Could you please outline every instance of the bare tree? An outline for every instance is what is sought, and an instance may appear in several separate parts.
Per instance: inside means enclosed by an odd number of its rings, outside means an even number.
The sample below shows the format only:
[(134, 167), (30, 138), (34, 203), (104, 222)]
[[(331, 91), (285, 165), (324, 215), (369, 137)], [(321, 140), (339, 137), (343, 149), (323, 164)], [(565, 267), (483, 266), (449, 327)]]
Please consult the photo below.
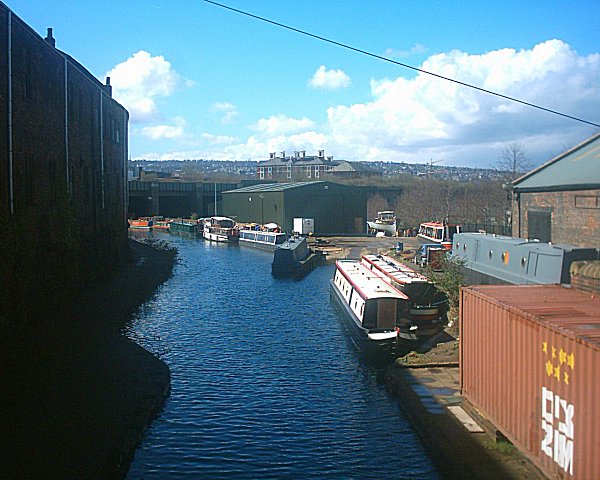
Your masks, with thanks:
[(531, 163), (527, 158), (524, 150), (520, 144), (516, 143), (512, 143), (512, 144), (505, 146), (500, 157), (496, 163), (496, 168), (501, 171), (506, 173), (506, 182), (512, 182), (520, 176), (533, 168), (532, 167)]

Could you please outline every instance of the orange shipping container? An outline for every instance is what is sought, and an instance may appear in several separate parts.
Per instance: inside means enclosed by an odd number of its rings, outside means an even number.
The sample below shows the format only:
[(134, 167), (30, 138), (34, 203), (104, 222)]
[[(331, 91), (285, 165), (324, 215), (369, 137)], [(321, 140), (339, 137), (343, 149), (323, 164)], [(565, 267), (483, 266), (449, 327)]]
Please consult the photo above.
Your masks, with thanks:
[(600, 479), (600, 300), (587, 293), (557, 285), (490, 285), (465, 287), (461, 290), (460, 307), (460, 380), (463, 396), (492, 421), (499, 430), (552, 479)]

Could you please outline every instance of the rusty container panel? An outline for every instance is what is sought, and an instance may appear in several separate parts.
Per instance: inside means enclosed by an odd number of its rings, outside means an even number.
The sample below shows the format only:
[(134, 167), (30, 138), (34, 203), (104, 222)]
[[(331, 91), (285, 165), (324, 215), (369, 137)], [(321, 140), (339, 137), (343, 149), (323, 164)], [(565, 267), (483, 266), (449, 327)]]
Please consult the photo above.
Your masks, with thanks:
[(492, 421), (499, 430), (552, 479), (600, 479), (600, 300), (587, 293), (556, 285), (489, 285), (465, 287), (461, 290), (460, 307), (460, 380), (463, 396)]

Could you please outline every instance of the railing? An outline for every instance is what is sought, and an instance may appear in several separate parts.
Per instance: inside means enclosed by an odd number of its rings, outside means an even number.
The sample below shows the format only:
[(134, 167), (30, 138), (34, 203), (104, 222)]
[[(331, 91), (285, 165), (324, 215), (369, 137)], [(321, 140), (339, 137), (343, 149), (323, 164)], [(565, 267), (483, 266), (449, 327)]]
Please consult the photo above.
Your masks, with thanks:
[(477, 232), (483, 230), (488, 233), (493, 234), (511, 237), (512, 235), (512, 226), (508, 225), (495, 224), (489, 223), (473, 223), (469, 224), (462, 224), (462, 232)]

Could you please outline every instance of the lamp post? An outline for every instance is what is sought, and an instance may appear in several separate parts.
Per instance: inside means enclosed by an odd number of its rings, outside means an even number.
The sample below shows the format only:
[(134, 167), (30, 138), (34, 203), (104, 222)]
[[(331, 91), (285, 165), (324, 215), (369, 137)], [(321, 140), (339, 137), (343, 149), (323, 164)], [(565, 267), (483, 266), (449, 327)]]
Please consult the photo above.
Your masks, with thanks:
[(264, 195), (262, 192), (259, 196), (261, 200), (261, 225), (264, 225), (265, 221), (264, 223)]

